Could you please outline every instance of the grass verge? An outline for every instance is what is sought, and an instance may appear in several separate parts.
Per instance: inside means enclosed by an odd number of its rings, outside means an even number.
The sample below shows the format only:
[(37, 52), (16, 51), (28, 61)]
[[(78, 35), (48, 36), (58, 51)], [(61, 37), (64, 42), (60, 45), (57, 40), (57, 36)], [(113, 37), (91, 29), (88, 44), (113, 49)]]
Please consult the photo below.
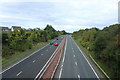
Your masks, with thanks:
[(23, 52), (16, 52), (16, 54), (15, 54), (10, 57), (5, 59), (5, 58), (2, 59), (2, 63), (1, 61), (0, 64), (2, 64), (2, 69), (4, 69), (10, 66), (11, 65), (12, 65), (17, 62), (21, 60), (34, 52), (46, 45), (53, 40), (49, 40), (48, 42), (41, 42), (33, 45), (32, 49), (29, 49)]
[[(82, 46), (81, 45), (79, 42), (80, 41), (75, 40), (75, 41), (81, 49), (86, 55), (90, 57), (91, 56), (95, 61), (102, 69), (105, 73), (111, 77), (113, 75), (110, 71), (109, 73), (109, 68), (101, 61), (95, 58), (93, 54), (85, 48)], [(94, 61), (93, 60), (93, 62), (94, 62)], [(106, 76), (106, 75), (105, 74), (105, 76)]]

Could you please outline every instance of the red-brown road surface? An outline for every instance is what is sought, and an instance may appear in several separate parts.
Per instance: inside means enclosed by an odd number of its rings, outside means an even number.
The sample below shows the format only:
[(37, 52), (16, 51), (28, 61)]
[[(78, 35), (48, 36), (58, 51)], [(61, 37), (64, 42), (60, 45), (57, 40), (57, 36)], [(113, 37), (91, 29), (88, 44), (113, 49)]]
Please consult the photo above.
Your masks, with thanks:
[(40, 78), (40, 80), (45, 79), (49, 79), (53, 78), (54, 73), (58, 65), (62, 54), (64, 50), (64, 46), (66, 39), (67, 38), (64, 38), (59, 46), (59, 47), (56, 51), (54, 56), (46, 70)]

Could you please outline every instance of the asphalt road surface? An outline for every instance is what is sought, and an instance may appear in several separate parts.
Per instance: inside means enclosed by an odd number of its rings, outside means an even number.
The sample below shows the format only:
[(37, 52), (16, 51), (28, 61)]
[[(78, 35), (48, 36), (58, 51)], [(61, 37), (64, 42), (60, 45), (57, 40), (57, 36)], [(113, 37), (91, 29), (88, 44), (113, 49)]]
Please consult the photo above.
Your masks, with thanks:
[[(14, 66), (2, 73), (2, 78), (35, 78), (40, 71), (51, 56), (54, 52), (56, 50), (57, 46), (51, 45), (49, 44), (37, 52), (27, 58)], [(56, 43), (60, 44), (60, 42), (61, 42), (63, 38), (60, 38), (64, 36), (62, 36), (61, 35), (58, 39), (58, 40), (53, 41), (53, 43)]]
[(76, 78), (81, 79), (81, 78), (85, 79), (84, 78), (88, 79), (92, 78), (91, 79), (99, 80), (99, 78), (97, 74), (90, 63), (89, 62), (85, 56), (81, 51), (80, 49), (75, 42), (69, 35), (66, 43), (66, 44), (64, 53), (61, 67), (62, 67), (60, 71), (59, 79), (60, 78), (70, 78), (68, 79), (72, 78)]

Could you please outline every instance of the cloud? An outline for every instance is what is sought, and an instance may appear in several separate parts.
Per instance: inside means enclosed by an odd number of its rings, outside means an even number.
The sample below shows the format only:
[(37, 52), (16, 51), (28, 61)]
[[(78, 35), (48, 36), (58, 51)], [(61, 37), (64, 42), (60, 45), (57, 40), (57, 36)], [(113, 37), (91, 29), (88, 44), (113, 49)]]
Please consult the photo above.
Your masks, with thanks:
[(39, 0), (35, 1), (31, 0), (27, 1), (29, 0), (1, 0), (0, 7), (0, 19), (1, 25), (7, 26), (16, 25), (20, 25), (25, 27), (26, 28), (30, 27), (33, 28), (38, 27), (43, 28), (47, 25), (45, 24), (50, 24), (54, 26), (58, 30), (62, 30), (64, 29), (68, 31), (69, 32), (73, 32), (73, 31), (85, 28), (89, 28), (95, 26), (99, 28), (102, 28), (111, 24), (114, 24), (118, 22), (118, 1), (120, 0), (108, 0), (110, 1), (104, 0), (100, 0), (102, 1), (96, 0), (74, 0), (76, 1), (70, 0)]

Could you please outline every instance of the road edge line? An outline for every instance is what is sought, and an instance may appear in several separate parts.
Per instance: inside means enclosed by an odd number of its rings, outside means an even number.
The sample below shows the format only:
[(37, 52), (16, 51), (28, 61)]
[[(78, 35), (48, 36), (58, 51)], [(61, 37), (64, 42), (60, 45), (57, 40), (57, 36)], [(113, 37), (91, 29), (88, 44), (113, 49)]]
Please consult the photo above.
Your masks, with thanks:
[(62, 54), (61, 54), (59, 58), (58, 62), (53, 72), (52, 73), (51, 80), (54, 76), (55, 72), (57, 69), (60, 62), (60, 61)]
[[(77, 47), (78, 47), (79, 50), (82, 54), (89, 65), (98, 79), (100, 80), (100, 79), (97, 74), (93, 67), (92, 67), (90, 63), (87, 59), (86, 57), (81, 50), (74, 40), (72, 39)], [(71, 36), (71, 38), (72, 38), (72, 37)]]
[[(18, 64), (28, 58), (36, 53), (44, 48), (50, 44), (48, 42), (48, 44), (39, 49), (26, 57), (12, 65), (3, 71), (1, 72), (0, 73), (1, 74), (5, 72)], [(54, 42), (56, 40), (51, 41)]]
[[(53, 78), (57, 69), (59, 64), (62, 57), (62, 54), (61, 54), (59, 58), (58, 62), (52, 74), (51, 79)], [(63, 48), (62, 47), (61, 51), (63, 53), (66, 40), (66, 37), (65, 40)]]
[(112, 80), (110, 78), (104, 71), (97, 63), (90, 54), (90, 57), (92, 60), (98, 67), (109, 80)]
[[(65, 48), (64, 53), (63, 60), (62, 61), (62, 65), (64, 64), (65, 56), (67, 44), (68, 39), (66, 38)], [(62, 70), (63, 66), (62, 66), (60, 70), (59, 79), (60, 80), (63, 68)]]
[(91, 55), (89, 55), (91, 59), (97, 66), (108, 79), (111, 80), (109, 76), (107, 74), (98, 64)]
[[(39, 72), (37, 75), (34, 79), (35, 80), (40, 76), (41, 78), (41, 75), (40, 75), (43, 70), (44, 70), (47, 65), (48, 64), (49, 65), (48, 61), (49, 63), (50, 61), (50, 60), (54, 57), (55, 53), (59, 47), (61, 43), (63, 40), (62, 40), (59, 45), (56, 49), (48, 60), (43, 67)], [(44, 73), (44, 72), (43, 71), (43, 73)], [(42, 73), (42, 75), (43, 75), (43, 74)]]

